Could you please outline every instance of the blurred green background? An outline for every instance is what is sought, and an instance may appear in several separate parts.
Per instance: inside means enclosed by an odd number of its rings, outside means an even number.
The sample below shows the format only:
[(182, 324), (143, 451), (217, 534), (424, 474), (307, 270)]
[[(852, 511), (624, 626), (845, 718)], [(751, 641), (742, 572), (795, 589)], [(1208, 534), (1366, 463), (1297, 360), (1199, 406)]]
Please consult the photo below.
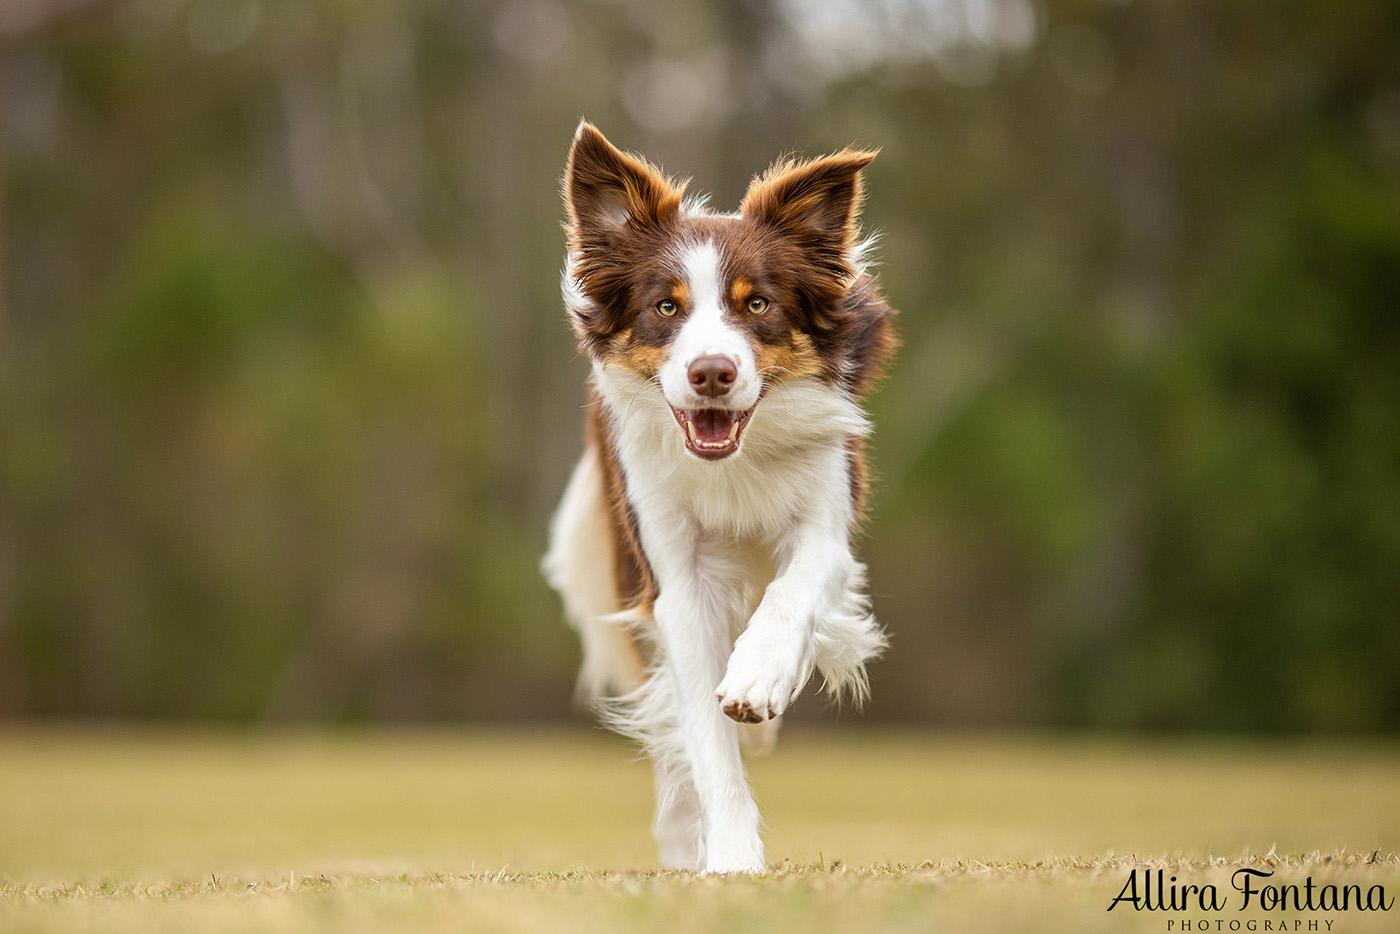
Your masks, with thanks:
[[(882, 273), (906, 346), (872, 405), (878, 485), (862, 550), (894, 649), (874, 667), (869, 719), (947, 725), (1067, 725), (1172, 729), (1381, 731), (1400, 728), (1400, 5), (1377, 0), (1261, 4), (1220, 0), (484, 0), (395, 4), (331, 0), (4, 0), (0, 5), (0, 715), (351, 721), (566, 718), (578, 648), (536, 570), (549, 514), (580, 446), (584, 375), (560, 310), (560, 171), (580, 115), (732, 208), (752, 175), (785, 150), (816, 154), (852, 143), (883, 148), (868, 174), (867, 227), (882, 231)], [(799, 716), (830, 716), (809, 698)]]

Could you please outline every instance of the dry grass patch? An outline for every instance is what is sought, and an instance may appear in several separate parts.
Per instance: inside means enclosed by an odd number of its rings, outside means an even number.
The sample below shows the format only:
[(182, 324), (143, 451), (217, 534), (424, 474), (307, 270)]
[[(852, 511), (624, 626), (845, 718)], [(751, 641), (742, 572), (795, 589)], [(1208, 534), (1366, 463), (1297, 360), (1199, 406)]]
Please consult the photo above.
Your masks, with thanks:
[[(1241, 913), (1229, 881), (1240, 866), (1271, 872), (1280, 883), (1379, 885), (1400, 896), (1400, 752), (1394, 743), (1240, 743), (802, 733), (752, 768), (767, 820), (772, 871), (753, 877), (718, 879), (650, 870), (648, 769), (622, 744), (595, 734), (374, 733), (333, 735), (13, 731), (0, 739), (0, 930), (32, 932), (607, 931), (1178, 931), (1184, 919), (1276, 931), (1285, 920), (1340, 932), (1400, 932), (1400, 912)], [(1131, 874), (1159, 870), (1183, 884), (1214, 885), (1231, 901), (1219, 912), (1105, 910)]]

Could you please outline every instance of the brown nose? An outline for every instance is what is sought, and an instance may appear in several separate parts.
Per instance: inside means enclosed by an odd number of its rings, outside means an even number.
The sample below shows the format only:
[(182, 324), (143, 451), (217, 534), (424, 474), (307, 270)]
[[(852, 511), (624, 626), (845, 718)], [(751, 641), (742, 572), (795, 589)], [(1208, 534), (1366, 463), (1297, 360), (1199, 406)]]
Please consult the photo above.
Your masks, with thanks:
[(697, 358), (688, 368), (688, 376), (691, 387), (697, 394), (710, 397), (722, 396), (729, 392), (737, 376), (736, 364), (726, 356), (718, 355), (708, 355)]

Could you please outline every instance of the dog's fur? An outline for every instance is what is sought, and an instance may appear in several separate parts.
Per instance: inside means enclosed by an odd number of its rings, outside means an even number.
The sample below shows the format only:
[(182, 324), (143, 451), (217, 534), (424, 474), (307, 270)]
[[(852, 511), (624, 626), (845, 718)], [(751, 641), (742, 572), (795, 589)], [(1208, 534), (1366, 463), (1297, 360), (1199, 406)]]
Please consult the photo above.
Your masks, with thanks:
[(853, 555), (849, 539), (862, 511), (866, 480), (862, 443), (870, 428), (858, 401), (894, 348), (892, 314), (864, 260), (870, 243), (857, 232), (862, 170), (876, 153), (848, 150), (811, 161), (782, 161), (753, 181), (736, 214), (713, 213), (650, 164), (615, 148), (585, 121), (574, 136), (564, 187), (569, 245), (562, 289), (570, 323), (591, 365), (586, 447), (554, 518), (544, 568), (584, 646), (579, 691), (599, 704), (609, 725), (641, 740), (654, 762), (657, 798), (654, 829), (665, 865), (714, 872), (755, 871), (764, 867), (759, 814), (747, 783), (739, 749), (771, 746), (780, 717), (816, 669), (829, 692), (863, 698), (866, 665), (886, 644), (864, 597), (864, 567)]

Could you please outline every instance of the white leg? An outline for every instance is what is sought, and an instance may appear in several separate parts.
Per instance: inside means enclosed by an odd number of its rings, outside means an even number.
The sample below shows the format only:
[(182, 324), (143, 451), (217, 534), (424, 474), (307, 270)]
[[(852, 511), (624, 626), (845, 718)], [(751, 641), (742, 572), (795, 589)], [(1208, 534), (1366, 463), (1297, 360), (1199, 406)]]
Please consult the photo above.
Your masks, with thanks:
[(656, 812), (653, 828), (662, 865), (669, 869), (699, 870), (703, 868), (702, 861), (701, 823), (698, 797), (685, 763), (668, 759), (656, 759), (653, 766), (656, 792)]
[(679, 743), (690, 768), (700, 812), (705, 873), (761, 871), (765, 864), (759, 831), (760, 819), (741, 760), (736, 728), (715, 702), (715, 693), (728, 651), (728, 633), (733, 601), (713, 584), (691, 579), (663, 583), (654, 610), (666, 652), (661, 675), (670, 678)]
[(723, 679), (716, 691), (722, 711), (736, 721), (756, 724), (780, 716), (809, 679), (819, 651), (815, 636), (819, 622), (840, 615), (850, 603), (850, 584), (859, 578), (858, 566), (850, 552), (845, 531), (810, 525), (797, 528), (789, 539), (790, 554), (767, 589), (746, 630), (737, 639)]

